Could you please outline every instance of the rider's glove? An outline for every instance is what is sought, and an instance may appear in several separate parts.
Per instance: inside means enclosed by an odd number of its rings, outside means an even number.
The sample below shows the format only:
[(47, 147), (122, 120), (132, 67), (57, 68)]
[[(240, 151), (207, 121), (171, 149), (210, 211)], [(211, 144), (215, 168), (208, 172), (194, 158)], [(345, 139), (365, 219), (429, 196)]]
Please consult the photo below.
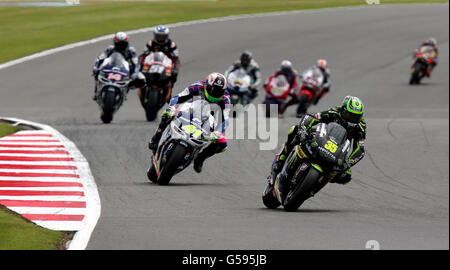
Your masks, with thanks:
[(298, 139), (299, 137), (300, 142), (302, 142), (307, 139), (308, 135), (308, 132), (304, 129), (302, 128), (304, 127), (299, 127), (299, 129), (297, 133)]
[(170, 119), (175, 115), (176, 111), (176, 110), (175, 106), (172, 105), (168, 107), (163, 113), (161, 118), (164, 120)]
[(219, 139), (223, 136), (222, 132), (218, 131), (215, 131), (211, 133), (211, 137), (210, 138), (211, 142), (214, 142)]

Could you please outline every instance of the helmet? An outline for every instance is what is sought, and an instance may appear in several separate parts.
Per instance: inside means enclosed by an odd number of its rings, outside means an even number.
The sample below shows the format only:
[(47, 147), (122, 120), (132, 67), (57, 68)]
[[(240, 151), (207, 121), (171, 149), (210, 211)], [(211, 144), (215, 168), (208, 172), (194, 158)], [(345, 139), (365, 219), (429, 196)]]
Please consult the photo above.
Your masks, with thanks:
[(352, 124), (358, 124), (361, 120), (363, 116), (364, 112), (364, 106), (360, 99), (358, 97), (350, 96), (346, 96), (343, 101), (342, 103), (341, 110), (341, 117), (346, 121)]
[(428, 45), (437, 46), (437, 42), (435, 38), (432, 37), (430, 38), (426, 40), (425, 40), (423, 44), (426, 45)]
[(162, 44), (166, 42), (168, 40), (169, 32), (169, 28), (163, 25), (159, 25), (155, 27), (154, 32), (154, 40), (158, 43)]
[(240, 59), (241, 65), (245, 67), (249, 66), (250, 63), (252, 59), (252, 53), (248, 51), (245, 51), (241, 54)]
[(204, 93), (207, 100), (214, 103), (221, 101), (226, 89), (227, 85), (226, 79), (224, 75), (220, 73), (210, 73), (206, 79), (206, 85)]
[(287, 60), (283, 60), (281, 63), (280, 71), (284, 72), (288, 72), (292, 71), (292, 64), (291, 62)]
[(323, 71), (328, 69), (327, 61), (324, 59), (319, 59), (318, 61), (317, 59), (316, 67), (320, 68)]
[(115, 49), (119, 51), (124, 51), (128, 46), (128, 35), (124, 32), (117, 32), (114, 36), (113, 41)]

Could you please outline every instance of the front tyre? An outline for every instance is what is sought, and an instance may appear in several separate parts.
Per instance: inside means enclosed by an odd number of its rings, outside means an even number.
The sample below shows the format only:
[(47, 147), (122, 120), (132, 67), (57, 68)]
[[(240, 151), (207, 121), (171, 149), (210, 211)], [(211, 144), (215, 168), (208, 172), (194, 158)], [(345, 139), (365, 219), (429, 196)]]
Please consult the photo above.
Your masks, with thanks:
[(422, 64), (418, 62), (417, 61), (414, 65), (412, 75), (411, 73), (410, 85), (416, 84), (420, 84), (420, 82), (423, 76), (422, 68)]
[(153, 121), (157, 118), (157, 114), (159, 109), (160, 99), (160, 91), (152, 90), (148, 89), (148, 99), (145, 110), (146, 110), (146, 117), (147, 121)]
[(181, 145), (177, 144), (174, 149), (173, 151), (161, 170), (157, 182), (160, 185), (167, 185), (170, 181), (174, 175), (180, 165), (182, 165), (184, 157), (186, 156), (187, 149)]
[(114, 107), (115, 99), (115, 92), (107, 91), (104, 97), (103, 108), (103, 112), (101, 116), (101, 121), (102, 119), (103, 123), (107, 124), (111, 122), (113, 118)]
[(290, 190), (285, 199), (283, 205), (285, 210), (291, 212), (296, 211), (305, 200), (312, 196), (313, 190), (321, 175), (317, 170), (312, 167), (310, 167), (309, 171), (304, 178), (302, 182), (298, 183)]

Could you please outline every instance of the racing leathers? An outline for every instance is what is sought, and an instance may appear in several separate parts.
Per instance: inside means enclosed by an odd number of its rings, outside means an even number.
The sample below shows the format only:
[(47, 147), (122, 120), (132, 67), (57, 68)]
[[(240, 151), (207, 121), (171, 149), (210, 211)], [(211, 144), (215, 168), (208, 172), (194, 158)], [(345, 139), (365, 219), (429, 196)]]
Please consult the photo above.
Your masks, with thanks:
[[(272, 175), (278, 175), (282, 169), (286, 159), (294, 147), (304, 141), (309, 135), (313, 127), (319, 123), (326, 123), (335, 122), (346, 128), (348, 134), (348, 138), (353, 144), (351, 154), (347, 156), (347, 161), (343, 163), (342, 172), (331, 179), (327, 179), (332, 183), (346, 184), (351, 181), (351, 176), (352, 174), (351, 167), (358, 163), (365, 155), (365, 151), (364, 144), (366, 136), (366, 123), (364, 118), (357, 124), (352, 124), (344, 120), (341, 116), (341, 107), (335, 107), (319, 113), (314, 116), (307, 114), (302, 117), (299, 124), (292, 127), (289, 132), (288, 137), (280, 153), (276, 155), (275, 159), (272, 166)], [(280, 192), (285, 194), (287, 190), (282, 190), (288, 186), (285, 178), (281, 173), (279, 177)]]
[(248, 97), (250, 101), (254, 99), (257, 95), (257, 86), (260, 84), (261, 80), (261, 75), (259, 66), (257, 62), (253, 59), (251, 59), (250, 63), (246, 66), (242, 65), (241, 61), (239, 60), (236, 61), (226, 70), (224, 75), (228, 78), (228, 75), (236, 70), (241, 68), (245, 70), (249, 76), (250, 76), (251, 80), (249, 88), (249, 93)]
[[(224, 152), (227, 148), (227, 140), (225, 136), (225, 130), (229, 122), (229, 115), (231, 108), (230, 97), (226, 91), (220, 102), (210, 104), (217, 104), (221, 111), (219, 114), (221, 114), (221, 124), (215, 137), (212, 143), (201, 151), (194, 160), (194, 168), (197, 172), (201, 172), (202, 167), (205, 160), (217, 153)], [(183, 103), (193, 98), (200, 98), (208, 101), (205, 97), (204, 93), (206, 85), (205, 79), (194, 83), (185, 88), (182, 92), (175, 96), (170, 101), (169, 106), (163, 114), (160, 123), (156, 132), (149, 143), (149, 148), (154, 152), (157, 148), (158, 144), (163, 132), (171, 121), (173, 117), (172, 113), (176, 104)]]
[(177, 80), (178, 75), (181, 63), (179, 57), (179, 51), (175, 42), (168, 38), (165, 43), (161, 44), (154, 40), (150, 40), (146, 45), (146, 49), (139, 57), (139, 65), (142, 66), (145, 59), (151, 52), (157, 52), (161, 51), (171, 59), (173, 63), (172, 79), (172, 85), (174, 85)]

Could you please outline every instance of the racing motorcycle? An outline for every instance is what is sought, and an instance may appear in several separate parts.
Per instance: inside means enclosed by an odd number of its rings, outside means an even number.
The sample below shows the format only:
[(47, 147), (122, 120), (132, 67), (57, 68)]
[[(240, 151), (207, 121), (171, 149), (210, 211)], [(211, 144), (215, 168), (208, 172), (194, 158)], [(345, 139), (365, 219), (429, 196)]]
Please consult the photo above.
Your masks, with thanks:
[[(281, 172), (277, 175), (272, 171), (268, 178), (268, 182), (262, 195), (262, 199), (265, 206), (269, 208), (274, 209), (282, 205), (286, 211), (296, 211), (304, 201), (318, 193), (333, 177), (342, 172), (343, 165), (347, 160), (347, 156), (349, 152), (351, 143), (347, 138), (347, 133), (345, 127), (333, 122), (328, 124), (322, 123), (316, 125), (313, 129), (310, 136), (293, 149), (286, 160)], [(286, 177), (284, 182), (289, 186), (282, 189), (287, 191), (286, 194), (280, 194), (279, 185), (280, 174), (284, 174)]]
[(297, 116), (300, 116), (306, 113), (311, 104), (316, 104), (317, 100), (319, 97), (318, 93), (322, 90), (324, 82), (324, 77), (321, 71), (317, 68), (311, 68), (302, 74), (301, 78), (302, 80), (302, 85), (300, 89), (299, 98), (299, 103), (297, 109)]
[(411, 85), (416, 84), (420, 84), (421, 80), (425, 77), (430, 66), (434, 61), (434, 58), (436, 54), (436, 52), (432, 47), (428, 46), (424, 46), (417, 51), (415, 56), (415, 60), (411, 67), (412, 71), (409, 83)]
[(270, 104), (274, 104), (278, 105), (278, 111), (285, 102), (290, 92), (290, 85), (285, 75), (279, 75), (272, 78), (266, 87), (266, 95), (264, 103), (266, 110), (266, 117), (271, 117)]
[(97, 83), (96, 99), (101, 111), (101, 120), (105, 123), (110, 123), (113, 119), (113, 115), (118, 111), (124, 100), (129, 90), (130, 76), (129, 74), (130, 68), (128, 63), (122, 55), (121, 53), (115, 52), (105, 59), (101, 66), (99, 67), (99, 71)]
[(218, 125), (214, 117), (209, 103), (204, 100), (191, 100), (182, 104), (178, 107), (174, 117), (163, 133), (156, 151), (151, 159), (150, 166), (147, 172), (148, 179), (161, 185), (167, 185), (174, 175), (178, 174), (190, 165), (199, 152), (211, 143), (211, 135), (214, 135), (215, 129)]
[(234, 108), (232, 116), (236, 118), (236, 105), (240, 105), (244, 106), (248, 104), (250, 101), (248, 97), (249, 87), (251, 82), (251, 78), (245, 70), (241, 68), (239, 68), (229, 74), (227, 78), (228, 82), (227, 90), (230, 95), (230, 101)]
[(146, 113), (146, 118), (148, 121), (152, 121), (156, 119), (158, 112), (169, 99), (170, 99), (172, 90), (172, 84), (171, 80), (173, 65), (172, 60), (163, 53), (161, 52), (153, 52), (146, 57), (141, 68), (141, 71), (144, 75), (146, 79), (146, 87), (138, 89), (138, 95), (142, 106)]

